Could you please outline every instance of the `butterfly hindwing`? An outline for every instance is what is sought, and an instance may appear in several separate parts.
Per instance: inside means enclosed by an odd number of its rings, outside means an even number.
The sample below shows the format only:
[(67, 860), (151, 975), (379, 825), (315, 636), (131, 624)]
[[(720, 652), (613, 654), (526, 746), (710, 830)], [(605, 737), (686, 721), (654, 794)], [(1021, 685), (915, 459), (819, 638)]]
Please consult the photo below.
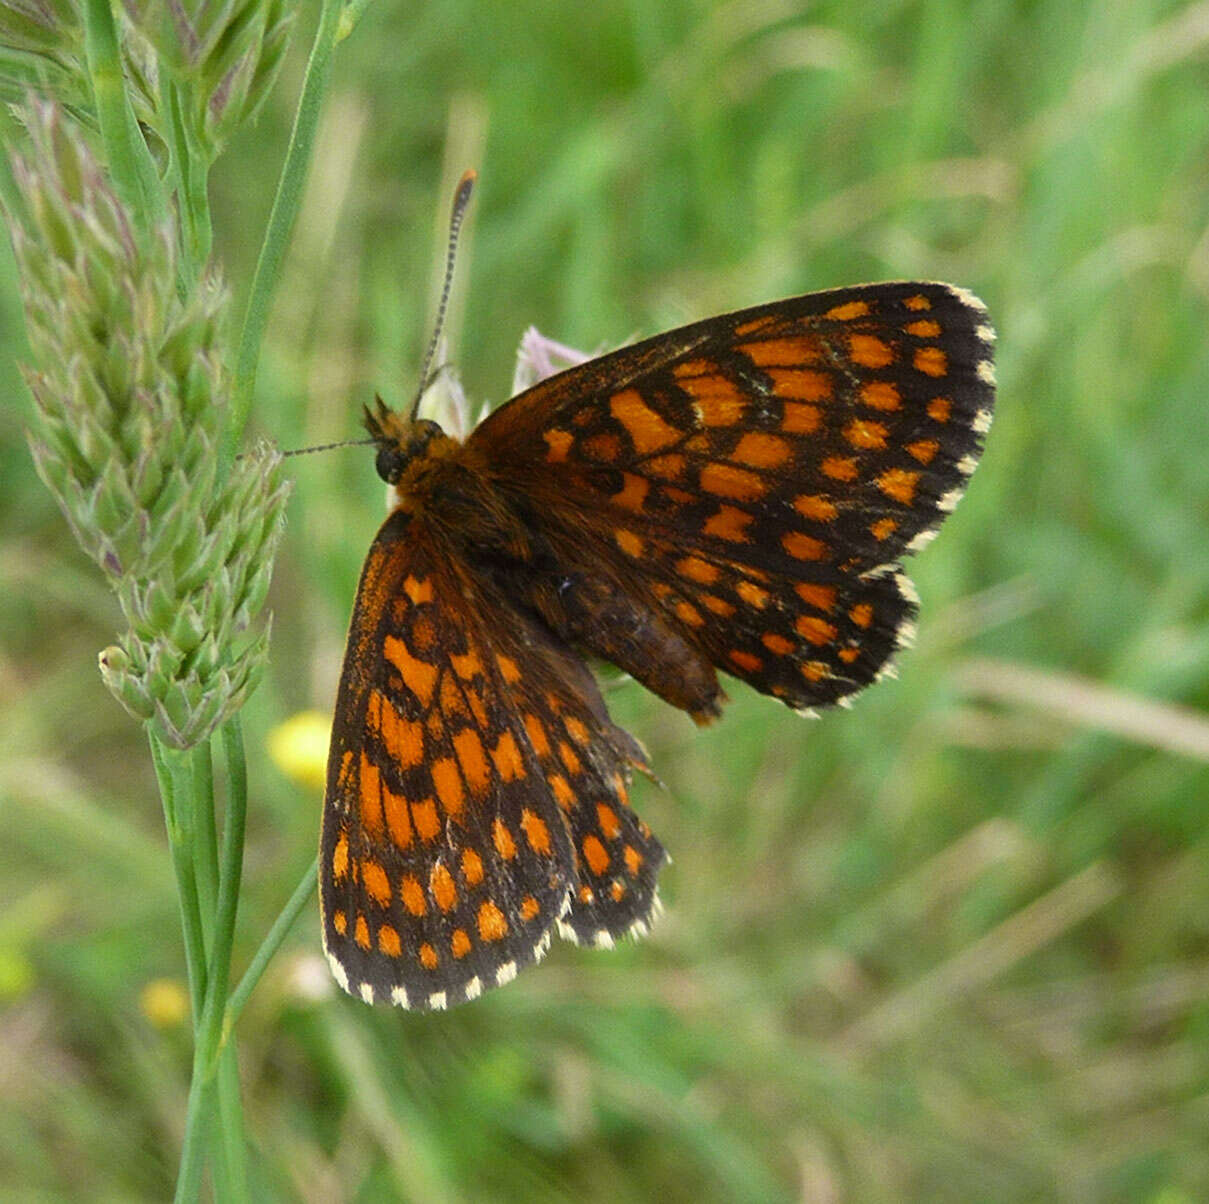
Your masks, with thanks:
[[(523, 495), (536, 528), (580, 574), (607, 577), (643, 622), (665, 625), (620, 664), (661, 695), (705, 718), (717, 704), (705, 685), (681, 699), (675, 675), (651, 667), (650, 649), (682, 646), (677, 659), (692, 672), (691, 652), (798, 708), (837, 702), (872, 681), (914, 628), (915, 594), (897, 562), (929, 541), (959, 499), (981, 453), (994, 399), (991, 327), (976, 297), (947, 285), (902, 281), (813, 294), (700, 322), (607, 355), (542, 382), (488, 417), (468, 442), (503, 490)], [(593, 650), (617, 660), (607, 633)]]

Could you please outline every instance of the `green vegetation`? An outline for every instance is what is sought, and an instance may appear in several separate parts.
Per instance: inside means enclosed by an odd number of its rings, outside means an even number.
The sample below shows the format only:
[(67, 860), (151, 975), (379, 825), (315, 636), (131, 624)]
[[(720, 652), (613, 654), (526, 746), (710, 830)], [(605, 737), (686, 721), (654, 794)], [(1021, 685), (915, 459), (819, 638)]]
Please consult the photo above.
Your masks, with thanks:
[[(911, 565), (924, 603), (918, 647), (852, 709), (809, 723), (736, 686), (723, 723), (705, 731), (628, 684), (609, 692), (615, 716), (645, 741), (668, 790), (639, 784), (634, 800), (674, 856), (663, 880), (667, 914), (647, 941), (606, 954), (556, 944), (543, 964), (472, 1005), (431, 1017), (372, 1009), (328, 991), (314, 906), (306, 907), (237, 1024), (252, 1198), (289, 1201), (1189, 1201), (1209, 1197), (1209, 368), (1209, 10), (1204, 3), (960, 0), (555, 5), (526, 1), (374, 2), (335, 52), (313, 160), (266, 329), (247, 430), (289, 448), (357, 436), (360, 405), (377, 391), (397, 405), (415, 388), (452, 184), (467, 165), (480, 169), (451, 324), (455, 357), (472, 399), (503, 399), (523, 326), (589, 349), (777, 296), (868, 279), (918, 276), (955, 280), (983, 296), (998, 327), (999, 408), (982, 467), (942, 536)], [(30, 362), (14, 259), (0, 251), (0, 683), (0, 893), (0, 1196), (40, 1201), (165, 1199), (177, 1179), (193, 1055), (182, 939), (174, 875), (145, 734), (108, 693), (95, 665), (127, 620), (33, 469), (25, 436), (34, 410), (17, 365)], [(248, 762), (247, 851), (231, 969), (236, 984), (315, 854), (321, 792), (285, 779), (268, 758), (269, 733), (298, 710), (330, 708), (356, 576), (383, 505), (369, 450), (347, 449), (286, 462), (294, 483), (272, 589), (269, 664), (242, 717)], [(179, 167), (226, 143), (208, 178), (179, 178), (193, 254), (210, 245), (244, 314), (318, 19), (312, 2), (280, 42), (281, 4), (259, 6), (281, 72), (251, 125), (177, 96)], [(98, 135), (120, 145), (130, 116), (110, 98)], [(133, 116), (146, 122), (157, 93), (145, 78), (130, 90)], [(26, 56), (1, 52), (0, 77), (30, 70)], [(132, 160), (128, 180), (137, 197), (148, 164)], [(240, 398), (251, 377), (232, 357)], [(6, 115), (5, 142), (26, 145)]]

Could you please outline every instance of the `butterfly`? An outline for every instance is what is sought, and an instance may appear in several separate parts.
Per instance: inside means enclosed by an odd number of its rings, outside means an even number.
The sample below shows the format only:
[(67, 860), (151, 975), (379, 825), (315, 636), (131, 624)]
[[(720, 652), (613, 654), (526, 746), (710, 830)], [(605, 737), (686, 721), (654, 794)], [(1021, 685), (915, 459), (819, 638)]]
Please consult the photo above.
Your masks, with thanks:
[(393, 487), (394, 506), (370, 547), (356, 596), (335, 713), (322, 827), (319, 876), (324, 947), (335, 978), (353, 996), (429, 1011), (473, 999), (542, 957), (554, 933), (580, 945), (603, 946), (646, 930), (658, 906), (657, 879), (666, 851), (628, 802), (630, 774), (651, 772), (641, 745), (612, 722), (585, 656), (603, 658), (703, 724), (718, 715), (724, 700), (719, 671), (802, 711), (841, 703), (877, 679), (913, 633), (918, 599), (899, 562), (930, 540), (962, 494), (981, 454), (994, 403), (993, 334), (982, 302), (953, 286), (912, 280), (818, 292), (699, 321), (549, 376), (491, 413), (460, 443), (435, 423), (386, 408), (365, 412), (379, 475)]

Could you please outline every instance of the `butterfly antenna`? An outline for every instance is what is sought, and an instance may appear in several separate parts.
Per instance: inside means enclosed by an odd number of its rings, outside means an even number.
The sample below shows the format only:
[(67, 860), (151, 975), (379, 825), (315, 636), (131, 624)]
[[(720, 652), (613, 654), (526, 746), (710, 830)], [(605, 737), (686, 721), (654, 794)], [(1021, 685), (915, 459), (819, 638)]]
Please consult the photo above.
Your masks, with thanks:
[(451, 216), (445, 274), (433, 332), (424, 359), (417, 392), (408, 419), (414, 420), (422, 398), (430, 382), (429, 370), (439, 342), (451, 290), (459, 235), (477, 176), (472, 168), (464, 173), (455, 191)]
[(363, 446), (373, 444), (377, 441), (369, 437), (368, 439), (342, 441), (297, 449), (288, 450), (281, 453), (282, 457), (287, 457), (323, 451), (350, 446)]

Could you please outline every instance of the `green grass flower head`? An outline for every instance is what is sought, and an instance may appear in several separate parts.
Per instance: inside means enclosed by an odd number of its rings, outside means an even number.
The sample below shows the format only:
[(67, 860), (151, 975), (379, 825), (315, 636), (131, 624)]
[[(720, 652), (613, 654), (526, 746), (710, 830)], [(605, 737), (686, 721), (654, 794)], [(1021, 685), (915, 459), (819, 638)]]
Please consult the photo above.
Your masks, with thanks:
[(166, 742), (183, 749), (199, 742), (242, 705), (265, 664), (269, 624), (254, 622), (265, 600), (288, 492), (278, 453), (263, 445), (248, 450), (222, 474), (218, 456), (230, 388), (224, 332), (228, 295), (212, 274), (183, 297), (178, 286), (175, 230), (166, 225), (141, 236), (111, 188), (79, 129), (55, 106), (33, 101), (23, 112), (31, 147), (12, 164), (24, 211), (9, 215), (34, 363), (26, 372), (38, 415), (29, 441), (40, 476), (55, 495), (82, 548), (96, 561), (114, 587), (129, 630), (101, 656), (101, 675), (131, 714), (154, 723)]

